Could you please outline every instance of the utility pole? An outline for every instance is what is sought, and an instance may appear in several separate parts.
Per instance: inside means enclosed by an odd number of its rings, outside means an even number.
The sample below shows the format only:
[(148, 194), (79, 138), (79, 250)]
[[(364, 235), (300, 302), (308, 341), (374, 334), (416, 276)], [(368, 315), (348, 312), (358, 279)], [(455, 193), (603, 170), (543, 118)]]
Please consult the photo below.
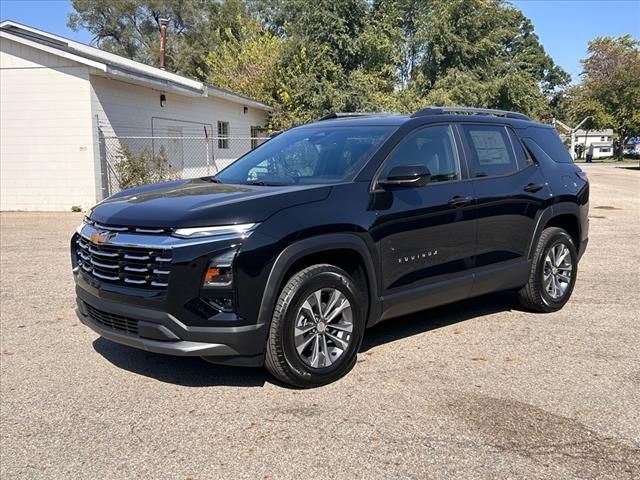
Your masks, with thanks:
[[(592, 118), (591, 116), (587, 116), (576, 126), (572, 128), (568, 126), (562, 122), (554, 118), (553, 121), (553, 125), (556, 126), (556, 124), (560, 126), (569, 132), (571, 144), (570, 147), (570, 153), (571, 157), (574, 161), (576, 160), (575, 145), (576, 140), (575, 136), (575, 132), (588, 120)], [(586, 145), (586, 138), (585, 140), (585, 147)]]
[(165, 59), (167, 47), (167, 27), (169, 22), (169, 18), (159, 18), (160, 28), (160, 49), (159, 68), (165, 71)]

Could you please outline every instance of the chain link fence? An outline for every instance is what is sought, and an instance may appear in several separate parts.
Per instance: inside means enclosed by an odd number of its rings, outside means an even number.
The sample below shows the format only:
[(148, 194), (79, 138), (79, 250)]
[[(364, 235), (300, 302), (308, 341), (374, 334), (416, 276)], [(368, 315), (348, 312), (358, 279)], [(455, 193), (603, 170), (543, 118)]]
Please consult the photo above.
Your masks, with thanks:
[(105, 197), (124, 189), (138, 184), (151, 183), (184, 178), (195, 178), (214, 175), (243, 155), (270, 138), (265, 136), (129, 136), (104, 135), (100, 133), (100, 152), (103, 176), (103, 193)]

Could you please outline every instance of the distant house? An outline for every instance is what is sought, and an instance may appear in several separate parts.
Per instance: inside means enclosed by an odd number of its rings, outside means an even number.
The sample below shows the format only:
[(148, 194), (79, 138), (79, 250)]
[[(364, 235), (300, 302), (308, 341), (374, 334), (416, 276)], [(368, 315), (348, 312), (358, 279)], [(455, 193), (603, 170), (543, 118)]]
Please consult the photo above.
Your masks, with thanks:
[(155, 154), (161, 153), (179, 174), (186, 177), (211, 173), (255, 146), (255, 138), (267, 121), (270, 109), (267, 105), (228, 91), (103, 51), (99, 49), (11, 21), (2, 21), (0, 25), (0, 206), (2, 210), (69, 210), (72, 206), (89, 207), (110, 193), (109, 176), (113, 168), (111, 155), (125, 145), (132, 150), (148, 148)]
[(578, 130), (574, 132), (576, 145), (584, 147), (585, 155), (591, 144), (594, 148), (593, 154), (594, 158), (601, 158), (613, 156), (613, 129), (605, 129), (603, 130)]
[(640, 157), (640, 137), (632, 137), (628, 138), (623, 147), (624, 154), (633, 158), (637, 158)]

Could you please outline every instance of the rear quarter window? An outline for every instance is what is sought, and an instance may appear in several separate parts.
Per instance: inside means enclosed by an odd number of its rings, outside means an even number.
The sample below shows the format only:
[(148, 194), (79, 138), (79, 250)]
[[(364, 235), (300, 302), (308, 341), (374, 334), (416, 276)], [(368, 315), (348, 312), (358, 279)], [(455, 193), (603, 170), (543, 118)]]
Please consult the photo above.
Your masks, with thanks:
[(562, 142), (557, 132), (554, 128), (534, 127), (530, 127), (519, 131), (521, 137), (532, 139), (547, 155), (549, 157), (558, 163), (574, 163), (567, 149)]

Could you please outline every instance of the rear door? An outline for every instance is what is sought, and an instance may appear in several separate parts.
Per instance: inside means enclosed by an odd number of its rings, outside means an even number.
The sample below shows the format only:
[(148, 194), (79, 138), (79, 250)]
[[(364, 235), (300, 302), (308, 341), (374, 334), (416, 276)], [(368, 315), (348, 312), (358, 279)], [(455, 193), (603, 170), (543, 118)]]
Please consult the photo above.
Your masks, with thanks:
[[(510, 288), (513, 283), (518, 284), (527, 271), (527, 258), (538, 212), (542, 209), (549, 196), (549, 188), (540, 167), (532, 161), (523, 148), (517, 136), (510, 127), (503, 125), (477, 124), (461, 124), (459, 128), (465, 145), (476, 204), (473, 215), (478, 219), (477, 230), (477, 244), (475, 265), (478, 279), (474, 284), (473, 295), (501, 288)], [(490, 278), (483, 283), (482, 270), (490, 271)]]
[(377, 178), (384, 178), (394, 166), (423, 164), (431, 171), (432, 181), (424, 186), (406, 186), (385, 191), (374, 182), (373, 200), (377, 220), (371, 231), (379, 251), (383, 297), (383, 319), (466, 297), (471, 289), (471, 272), (475, 247), (476, 227), (470, 209), (473, 205), (473, 192), (456, 140), (456, 136), (451, 125), (442, 124), (422, 127), (414, 131), (401, 141), (383, 164)]

